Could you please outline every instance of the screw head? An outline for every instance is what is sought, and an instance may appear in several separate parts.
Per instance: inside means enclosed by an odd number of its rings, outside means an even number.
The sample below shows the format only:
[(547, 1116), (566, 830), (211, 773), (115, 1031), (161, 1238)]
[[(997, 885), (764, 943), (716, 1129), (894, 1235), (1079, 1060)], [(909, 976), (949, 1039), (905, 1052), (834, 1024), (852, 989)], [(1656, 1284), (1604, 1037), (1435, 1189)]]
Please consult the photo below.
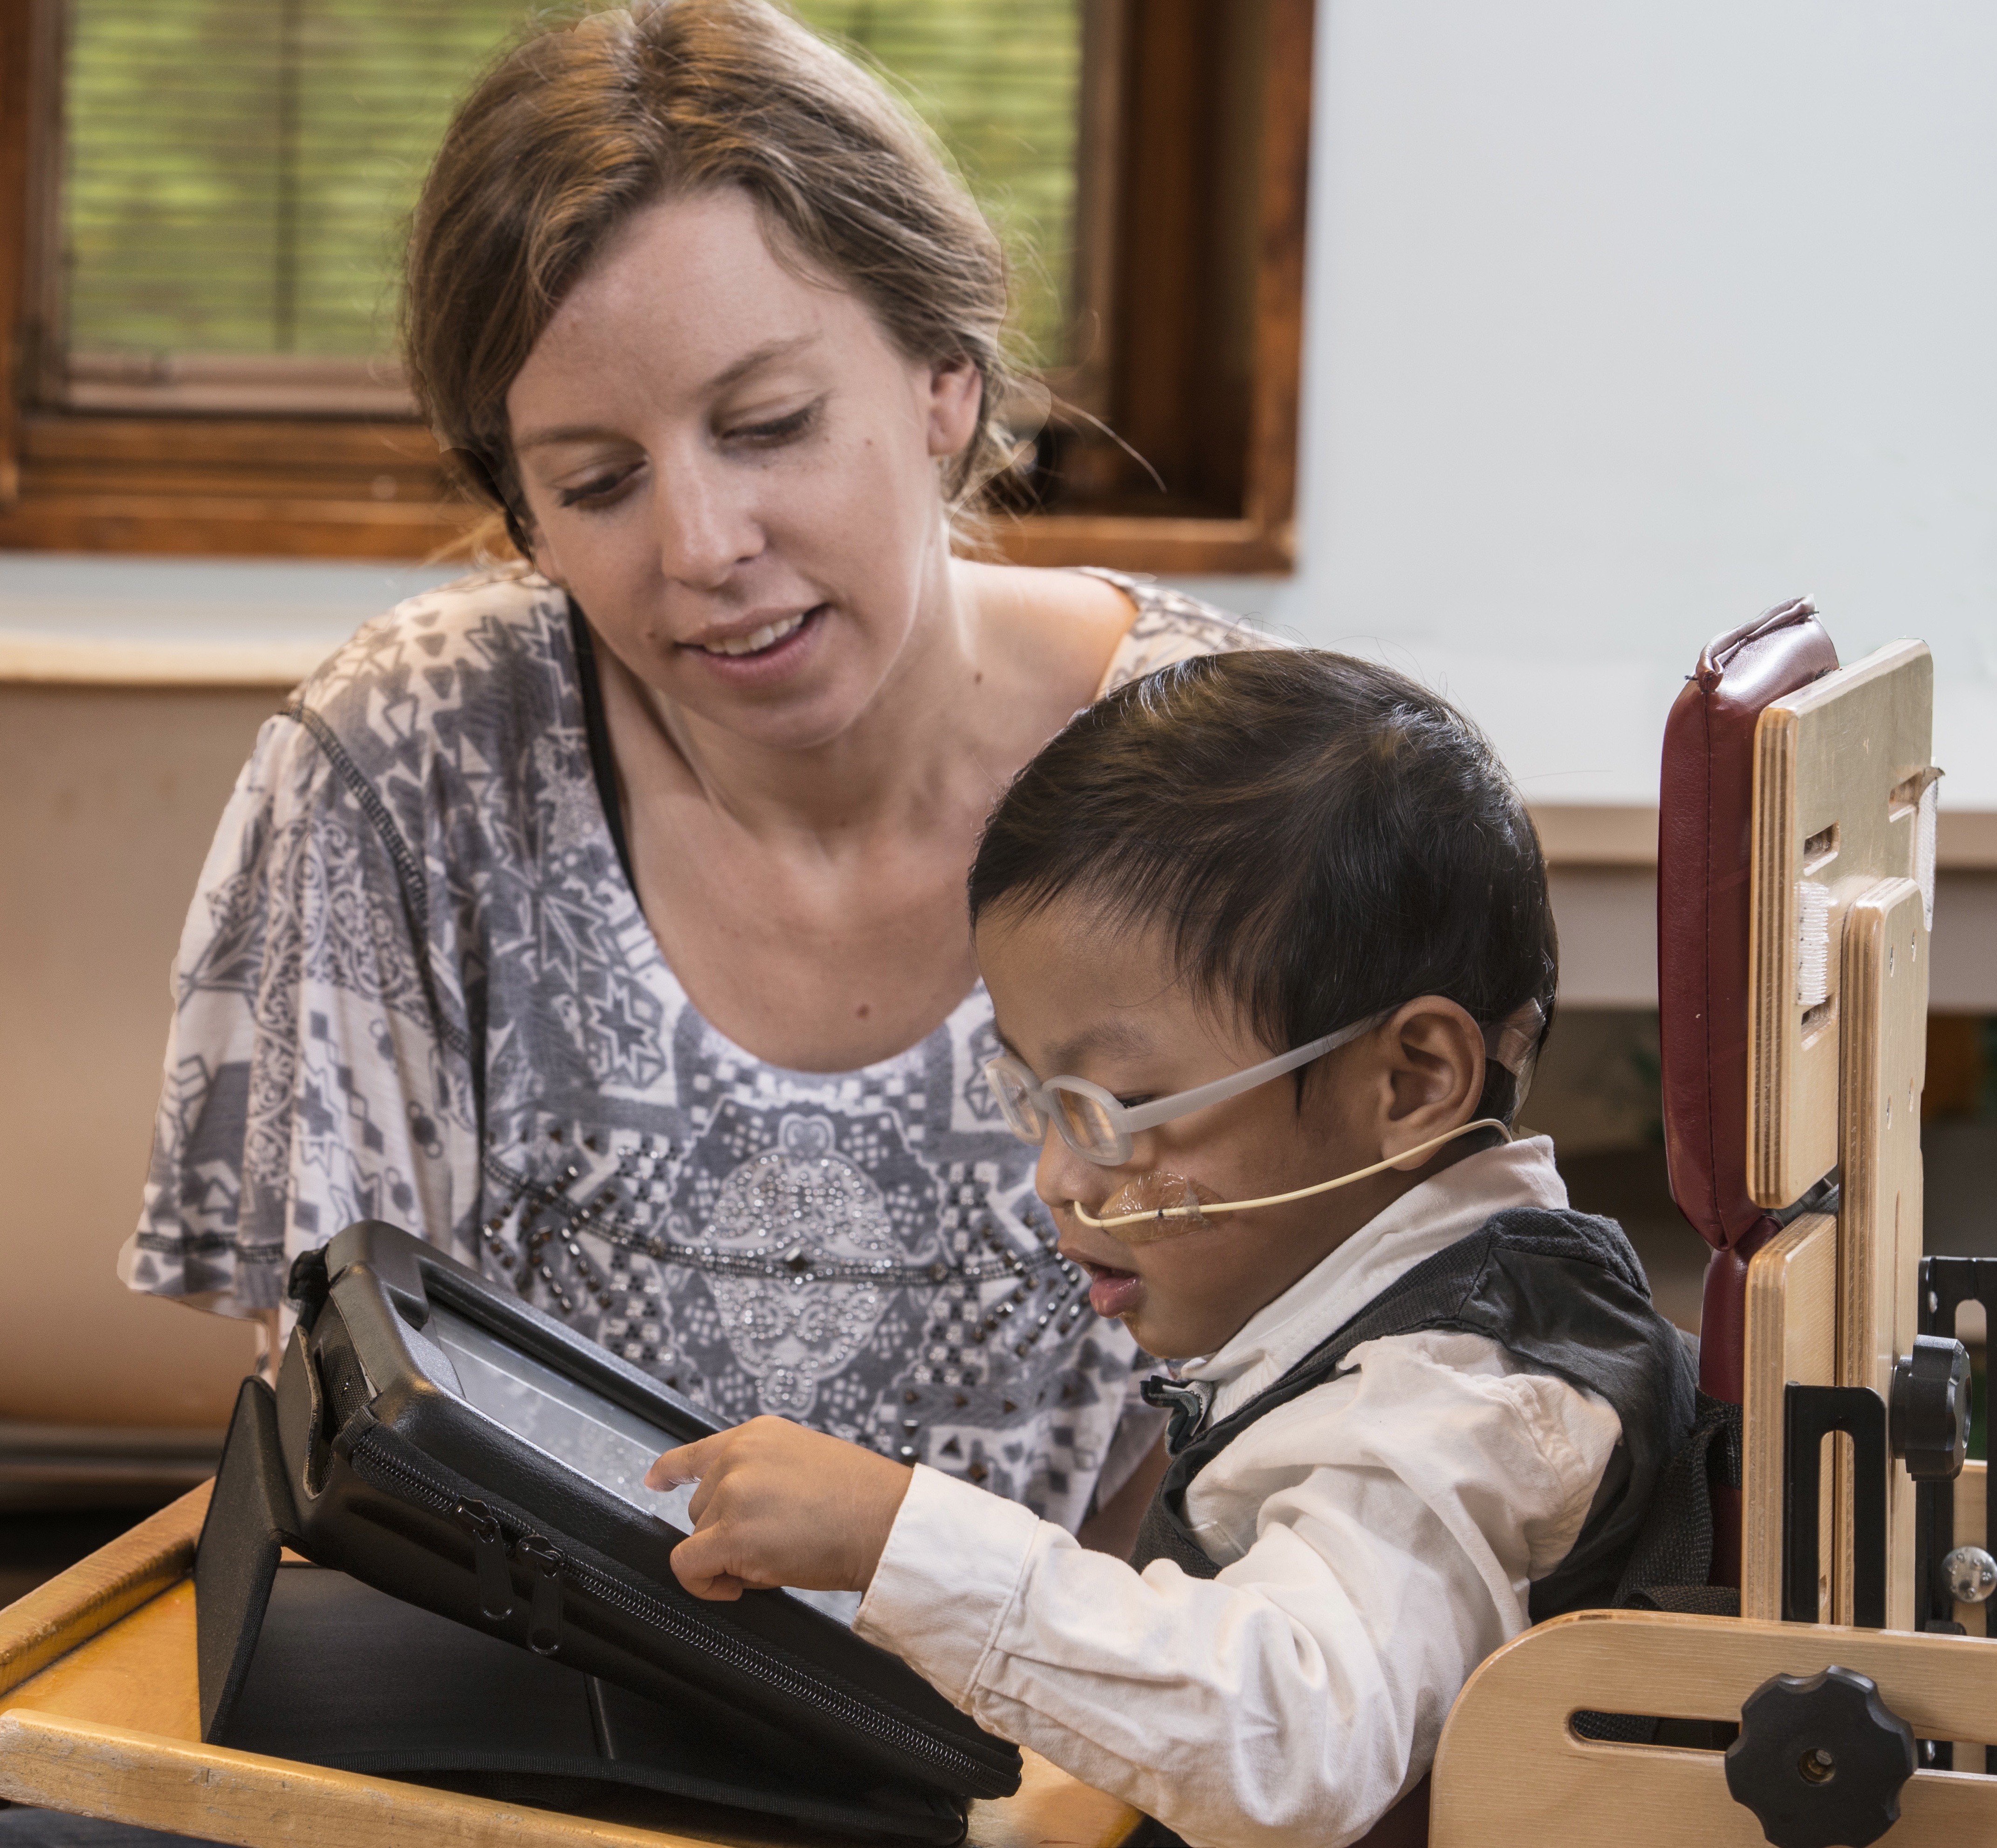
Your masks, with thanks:
[(1954, 1548), (1944, 1559), (1940, 1565), (1943, 1583), (1954, 1602), (1967, 1604), (1982, 1604), (1997, 1590), (1997, 1559), (1980, 1546), (1966, 1545)]

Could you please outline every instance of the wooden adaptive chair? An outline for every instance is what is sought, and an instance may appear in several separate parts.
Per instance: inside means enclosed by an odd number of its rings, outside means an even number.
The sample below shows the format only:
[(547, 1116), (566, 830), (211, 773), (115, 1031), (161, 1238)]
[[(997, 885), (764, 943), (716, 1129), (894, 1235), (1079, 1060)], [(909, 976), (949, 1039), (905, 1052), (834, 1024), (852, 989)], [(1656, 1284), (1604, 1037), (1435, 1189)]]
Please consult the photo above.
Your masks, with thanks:
[[(1707, 1450), (1715, 1533), (1709, 1585), (1672, 1609), (1582, 1612), (1535, 1627), (1485, 1663), (1452, 1709), (1433, 1770), (1433, 1848), (1543, 1848), (1564, 1843), (1797, 1847), (1997, 1840), (1997, 1781), (1982, 1776), (1982, 1744), (1996, 1739), (1997, 1650), (1985, 1650), (1982, 1612), (1992, 1586), (1984, 1465), (1963, 1464), (1971, 1396), (1967, 1354), (1952, 1337), (1959, 1303), (1997, 1298), (1997, 1262), (1923, 1259), (1919, 1122), (1933, 883), (1936, 771), (1930, 763), (1933, 662), (1924, 644), (1902, 641), (1842, 668), (1809, 604), (1795, 602), (1712, 643), (1671, 712), (1664, 748), (1659, 857), (1659, 963), (1665, 1128), (1673, 1195), (1713, 1250), (1705, 1291), (1700, 1370), (1705, 1411), (1740, 1407), (1738, 1474), (1724, 1441)], [(1601, 1716), (1628, 1716), (1628, 1743)]]

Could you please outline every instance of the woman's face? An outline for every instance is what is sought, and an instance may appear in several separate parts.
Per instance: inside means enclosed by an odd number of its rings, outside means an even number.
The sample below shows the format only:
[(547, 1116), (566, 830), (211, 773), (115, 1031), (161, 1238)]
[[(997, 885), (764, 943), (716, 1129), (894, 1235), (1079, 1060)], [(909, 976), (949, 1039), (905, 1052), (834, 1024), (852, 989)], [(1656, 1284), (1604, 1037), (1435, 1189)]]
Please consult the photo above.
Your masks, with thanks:
[(507, 394), (510, 426), (542, 569), (571, 591), (607, 643), (640, 677), (684, 710), (736, 734), (781, 749), (805, 749), (839, 736), (868, 708), (941, 609), (949, 555), (936, 464), (970, 440), (981, 390), (974, 368), (911, 361), (894, 346), (861, 300), (846, 288), (778, 260), (749, 195), (729, 187), (665, 200), (636, 213), (560, 303)]

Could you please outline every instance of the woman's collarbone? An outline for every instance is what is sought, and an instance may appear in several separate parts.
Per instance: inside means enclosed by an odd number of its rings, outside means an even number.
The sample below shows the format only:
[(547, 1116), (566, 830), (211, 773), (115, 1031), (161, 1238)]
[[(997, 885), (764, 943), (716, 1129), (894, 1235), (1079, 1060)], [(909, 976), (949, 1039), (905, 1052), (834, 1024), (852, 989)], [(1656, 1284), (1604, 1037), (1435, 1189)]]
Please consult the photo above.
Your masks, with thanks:
[(959, 893), (939, 915), (875, 910), (787, 929), (782, 919), (726, 902), (696, 917), (668, 915), (667, 930), (653, 924), (665, 961), (701, 1017), (729, 1040), (769, 1063), (797, 1070), (846, 1071), (876, 1063), (919, 1044), (946, 1022), (978, 981)]

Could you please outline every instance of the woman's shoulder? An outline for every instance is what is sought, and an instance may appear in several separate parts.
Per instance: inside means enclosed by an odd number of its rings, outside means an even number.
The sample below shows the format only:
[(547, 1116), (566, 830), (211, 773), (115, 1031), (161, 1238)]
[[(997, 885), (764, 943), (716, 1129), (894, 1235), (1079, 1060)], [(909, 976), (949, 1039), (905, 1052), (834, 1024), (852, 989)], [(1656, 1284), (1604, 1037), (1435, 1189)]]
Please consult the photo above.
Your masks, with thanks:
[(295, 689), (285, 709), (325, 750), (343, 753), (370, 779), (443, 748), (457, 755), (467, 747), (491, 762), (517, 737), (544, 733), (578, 699), (567, 595), (540, 575), (516, 564), (485, 569), (405, 600), (364, 624)]
[(567, 612), (564, 593), (527, 567), (516, 564), (488, 567), (406, 599), (364, 623), (301, 684), (295, 702), (325, 713), (358, 695), (363, 698), (504, 672), (550, 659), (557, 640), (566, 659)]
[(1088, 573), (1116, 587), (1134, 604), (1136, 616), (1112, 654), (1099, 691), (1104, 695), (1168, 664), (1201, 655), (1288, 646), (1281, 639), (1201, 600), (1147, 578), (1092, 567)]

